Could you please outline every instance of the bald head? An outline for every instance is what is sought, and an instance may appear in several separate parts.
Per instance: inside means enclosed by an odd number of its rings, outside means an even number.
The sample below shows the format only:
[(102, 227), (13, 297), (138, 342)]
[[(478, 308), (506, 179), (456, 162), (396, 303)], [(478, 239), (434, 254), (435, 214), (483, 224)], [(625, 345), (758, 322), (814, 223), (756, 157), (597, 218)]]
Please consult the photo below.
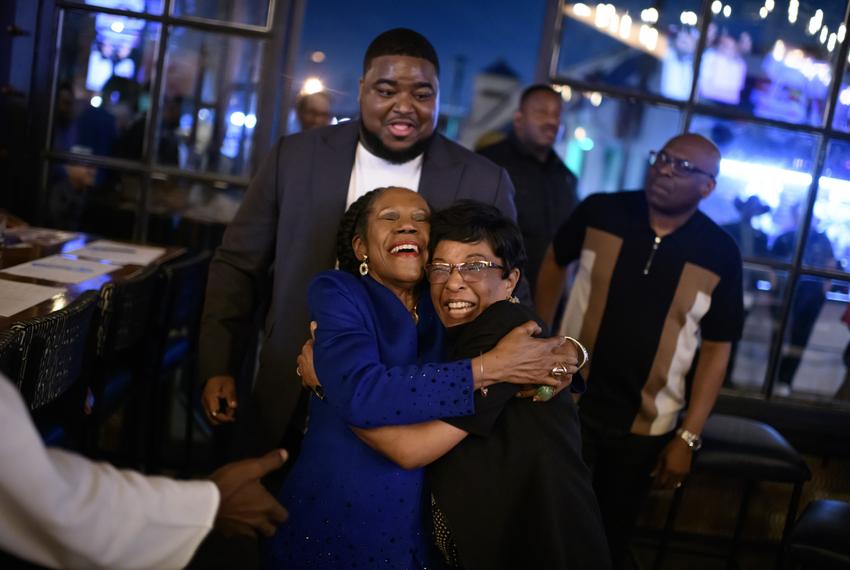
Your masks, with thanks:
[(721, 153), (715, 144), (703, 136), (695, 133), (686, 133), (672, 138), (665, 143), (664, 148), (676, 147), (689, 149), (689, 160), (701, 169), (715, 176), (719, 173), (719, 168), (721, 157)]
[(686, 132), (667, 141), (648, 170), (645, 189), (650, 210), (655, 220), (668, 220), (667, 229), (672, 229), (685, 222), (697, 209), (700, 201), (708, 197), (715, 188), (720, 162), (720, 152), (714, 144), (703, 136)]

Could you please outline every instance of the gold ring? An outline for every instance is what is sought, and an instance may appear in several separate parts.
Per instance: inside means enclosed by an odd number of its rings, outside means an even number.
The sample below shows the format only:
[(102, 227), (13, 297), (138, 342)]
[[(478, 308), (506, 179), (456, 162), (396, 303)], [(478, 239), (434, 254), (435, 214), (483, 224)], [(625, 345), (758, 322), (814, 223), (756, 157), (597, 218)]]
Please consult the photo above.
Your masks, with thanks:
[(565, 363), (557, 363), (555, 367), (553, 367), (550, 373), (552, 377), (558, 378), (561, 376), (565, 376), (569, 374), (568, 370)]

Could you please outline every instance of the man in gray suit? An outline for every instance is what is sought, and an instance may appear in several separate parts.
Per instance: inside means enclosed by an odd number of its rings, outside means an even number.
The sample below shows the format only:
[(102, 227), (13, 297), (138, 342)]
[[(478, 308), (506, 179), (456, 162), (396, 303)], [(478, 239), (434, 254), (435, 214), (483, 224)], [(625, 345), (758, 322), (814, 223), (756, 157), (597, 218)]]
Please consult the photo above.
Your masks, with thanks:
[[(433, 47), (422, 35), (407, 29), (393, 29), (375, 37), (366, 52), (359, 92), (361, 119), (282, 138), (256, 174), (211, 263), (200, 341), (200, 371), (205, 384), (202, 400), (209, 421), (215, 425), (234, 421), (237, 402), (235, 378), (256, 331), (253, 316), (259, 306), (268, 306), (258, 373), (249, 404), (258, 433), (251, 434), (260, 450), (277, 445), (290, 425), (302, 393), (294, 362), (308, 334), (307, 286), (312, 275), (334, 266), (337, 225), (348, 204), (375, 187), (394, 185), (418, 190), (436, 210), (447, 206), (459, 198), (470, 198), (496, 205), (507, 215), (516, 220), (512, 183), (504, 170), (434, 132), (438, 117), (439, 99), (439, 63)], [(271, 273), (272, 283), (270, 301), (262, 293)]]

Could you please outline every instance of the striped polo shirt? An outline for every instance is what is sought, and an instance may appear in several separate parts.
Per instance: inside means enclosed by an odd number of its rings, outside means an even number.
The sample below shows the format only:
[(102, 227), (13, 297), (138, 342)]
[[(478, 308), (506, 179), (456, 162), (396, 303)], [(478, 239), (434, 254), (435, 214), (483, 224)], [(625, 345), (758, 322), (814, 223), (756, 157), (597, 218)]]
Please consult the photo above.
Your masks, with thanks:
[(699, 210), (683, 226), (663, 237), (656, 236), (649, 223), (648, 207), (643, 190), (588, 196), (558, 232), (553, 242), (556, 260), (562, 267), (578, 259), (578, 269), (559, 332), (582, 339), (594, 357), (585, 375), (589, 386), (580, 403), (582, 419), (608, 432), (653, 435), (665, 434), (675, 427), (680, 411), (686, 406), (686, 379), (701, 339), (713, 341), (734, 341), (740, 338), (743, 322), (741, 255), (732, 238)]

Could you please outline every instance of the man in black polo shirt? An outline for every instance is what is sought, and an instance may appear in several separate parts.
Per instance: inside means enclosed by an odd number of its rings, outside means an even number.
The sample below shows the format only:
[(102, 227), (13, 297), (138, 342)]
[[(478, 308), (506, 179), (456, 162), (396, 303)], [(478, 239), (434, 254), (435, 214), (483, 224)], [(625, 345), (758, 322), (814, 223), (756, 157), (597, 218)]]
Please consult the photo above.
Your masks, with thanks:
[(505, 140), (482, 149), (478, 152), (502, 167), (508, 172), (516, 190), (515, 199), (517, 218), (523, 237), (528, 259), (525, 274), (533, 293), (541, 261), (557, 230), (575, 208), (577, 178), (564, 164), (552, 149), (560, 127), (562, 104), (561, 96), (548, 85), (536, 84), (525, 89), (521, 95), (519, 107), (514, 115), (512, 131)]
[[(661, 151), (651, 154), (644, 191), (592, 195), (585, 200), (557, 233), (543, 263), (537, 285), (537, 309), (542, 318), (550, 322), (570, 263), (579, 260), (578, 272), (568, 300), (560, 333), (580, 338), (593, 353), (593, 364), (585, 374), (589, 387), (580, 404), (585, 459), (591, 468), (615, 568), (621, 567), (636, 520), (654, 479), (656, 487), (673, 488), (680, 485), (690, 471), (692, 453), (701, 446), (700, 434), (722, 384), (732, 343), (740, 337), (743, 321), (741, 255), (732, 238), (698, 209), (699, 202), (713, 191), (721, 157), (716, 147), (702, 136), (687, 134), (670, 139)], [(684, 379), (700, 347), (688, 403)]]

